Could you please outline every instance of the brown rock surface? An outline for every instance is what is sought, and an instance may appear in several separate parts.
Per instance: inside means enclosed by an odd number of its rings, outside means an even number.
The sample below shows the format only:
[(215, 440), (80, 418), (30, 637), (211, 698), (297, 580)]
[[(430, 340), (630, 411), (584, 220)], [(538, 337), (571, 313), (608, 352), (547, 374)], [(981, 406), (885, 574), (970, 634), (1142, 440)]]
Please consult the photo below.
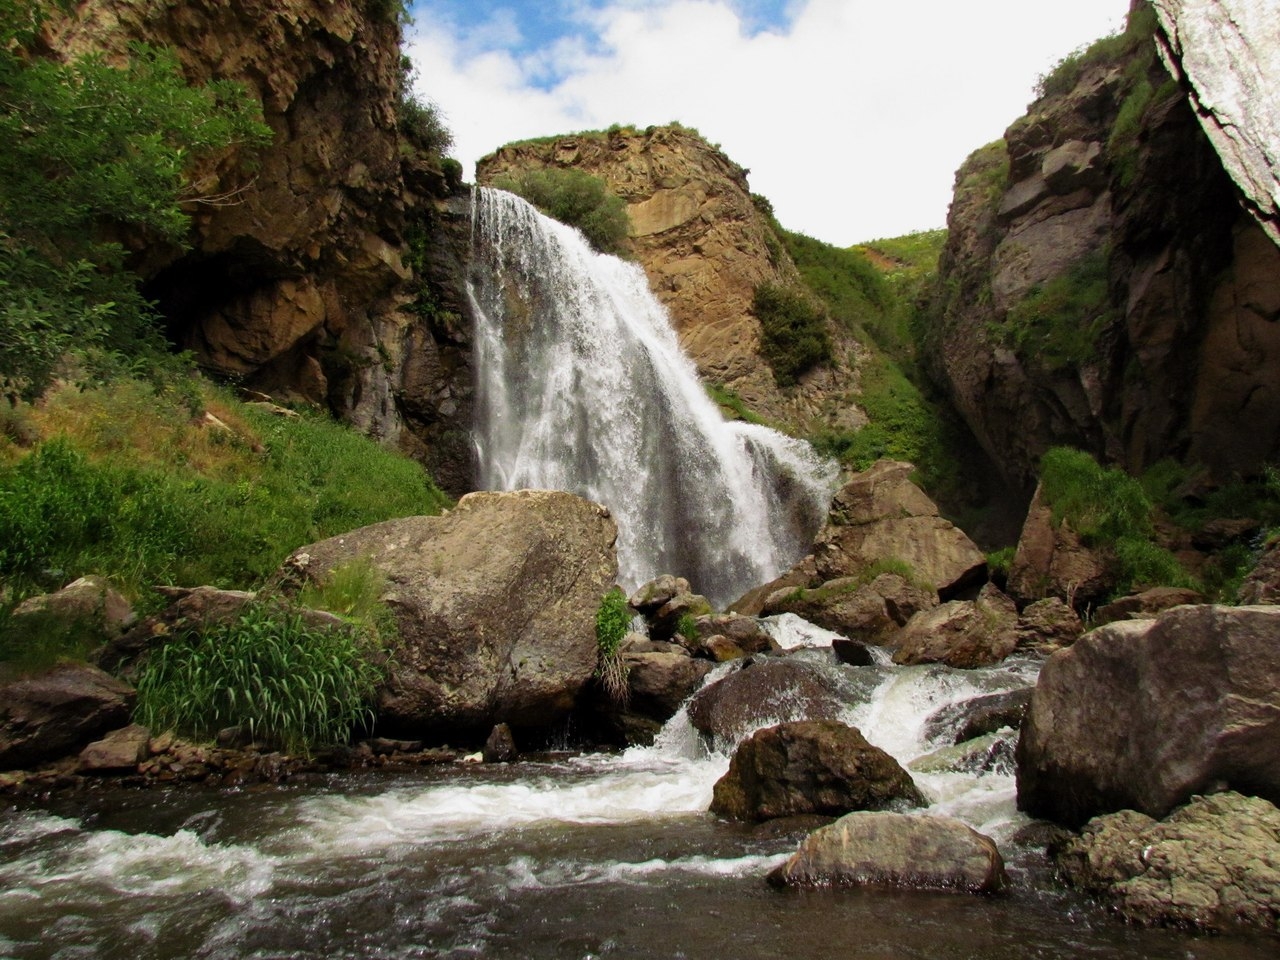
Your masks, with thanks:
[(385, 601), (395, 615), (399, 639), (391, 658), (391, 675), (378, 700), (380, 729), (424, 736), (447, 735), (451, 730), (483, 734), (499, 721), (519, 727), (545, 727), (566, 717), (596, 668), (595, 617), (601, 598), (616, 580), (616, 527), (605, 508), (568, 493), (544, 491), (469, 494), (451, 511), (439, 517), (411, 517), (372, 525), (297, 550), (285, 564), (315, 578), (356, 557), (368, 557), (389, 579)]
[(833, 720), (838, 719), (845, 702), (825, 675), (812, 665), (794, 658), (758, 658), (745, 662), (743, 667), (699, 691), (690, 703), (688, 710), (691, 723), (700, 732), (729, 744), (736, 743), (761, 726), (800, 720)]
[(1086, 546), (1067, 522), (1054, 524), (1050, 507), (1045, 503), (1038, 487), (1024, 523), (1014, 558), (1010, 566), (1007, 587), (1010, 594), (1021, 602), (1031, 602), (1055, 596), (1080, 609), (1101, 599), (1113, 589), (1114, 582), (1105, 557)]
[(868, 583), (858, 576), (828, 581), (813, 589), (793, 588), (779, 590), (768, 599), (763, 612), (767, 615), (788, 612), (855, 641), (876, 645), (888, 644), (915, 614), (937, 606), (937, 593), (921, 588), (898, 574), (884, 572)]
[(1000, 662), (1013, 652), (1017, 644), (1017, 611), (1012, 601), (992, 585), (986, 584), (976, 601), (951, 601), (933, 609), (917, 613), (893, 639), (894, 662), (900, 664), (943, 663), (953, 667), (968, 669)]
[(1128, 619), (1151, 619), (1164, 610), (1181, 605), (1202, 603), (1205, 597), (1197, 591), (1188, 588), (1174, 587), (1158, 587), (1120, 598), (1099, 608), (1094, 619), (1095, 625), (1103, 625), (1111, 622)]
[(882, 809), (892, 804), (923, 805), (926, 801), (908, 774), (889, 754), (867, 742), (857, 729), (835, 721), (799, 721), (762, 729), (740, 744), (734, 754), (728, 772), (715, 784), (711, 812), (739, 820), (760, 820), (811, 814), (838, 816), (854, 810)]
[(1151, 620), (1122, 621), (1098, 628), (1049, 658), (1041, 671), (1018, 743), (1018, 805), (1033, 815), (1076, 827), (1096, 815), (1129, 807), (1158, 818), (1197, 793), (1227, 787), (1280, 801), (1280, 635), (1280, 606), (1229, 607), (1204, 605), (1177, 607)]
[(1280, 604), (1280, 538), (1274, 538), (1264, 548), (1263, 553), (1255, 568), (1245, 579), (1239, 591), (1239, 601), (1243, 604)]
[(0, 685), (0, 769), (31, 766), (78, 749), (105, 732), (127, 724), (135, 698), (134, 689), (95, 667), (83, 664), (63, 663), (43, 674)]
[(86, 773), (132, 772), (149, 757), (151, 736), (148, 728), (135, 724), (108, 733), (102, 740), (91, 743), (80, 752), (78, 771)]

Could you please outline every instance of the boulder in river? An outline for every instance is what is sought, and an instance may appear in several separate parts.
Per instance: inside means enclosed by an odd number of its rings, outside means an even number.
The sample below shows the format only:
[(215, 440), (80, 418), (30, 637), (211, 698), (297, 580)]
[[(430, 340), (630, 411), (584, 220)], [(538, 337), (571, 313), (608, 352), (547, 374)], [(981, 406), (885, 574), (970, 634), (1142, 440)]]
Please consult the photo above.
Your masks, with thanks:
[(571, 494), (551, 491), (478, 492), (463, 497), (454, 509), (439, 517), (410, 517), (367, 526), (294, 551), (285, 566), (317, 580), (342, 564), (365, 558), (388, 578), (385, 601), (393, 612), (399, 638), (390, 661), (390, 677), (380, 695), (378, 705), (380, 729), (412, 735), (485, 734), (499, 721), (516, 727), (549, 727), (566, 717), (593, 676), (597, 661), (595, 618), (601, 599), (616, 579), (616, 527), (606, 508)]
[(92, 665), (63, 662), (43, 674), (13, 681), (0, 686), (0, 769), (32, 766), (76, 750), (108, 731), (127, 724), (136, 697), (133, 688)]
[(1264, 799), (1229, 792), (1198, 797), (1159, 821), (1131, 809), (1096, 817), (1086, 824), (1081, 834), (1056, 848), (1053, 855), (1061, 872), (1073, 884), (1108, 901), (1128, 921), (1148, 925), (1167, 923), (1217, 931), (1241, 922), (1280, 933), (1280, 809)]
[(759, 820), (813, 814), (837, 816), (855, 810), (882, 809), (892, 804), (923, 805), (926, 801), (906, 771), (889, 754), (867, 742), (857, 729), (836, 721), (798, 721), (759, 730), (737, 747), (727, 773), (715, 784), (711, 811), (726, 817), (743, 820)]
[(724, 743), (735, 744), (760, 727), (797, 720), (837, 720), (845, 706), (844, 699), (826, 675), (814, 665), (796, 658), (756, 658), (744, 662), (742, 667), (699, 691), (690, 702), (688, 710), (690, 720), (695, 729)]
[(989, 734), (1006, 727), (1016, 730), (1020, 727), (1034, 688), (1028, 686), (1009, 691), (981, 696), (944, 706), (926, 718), (923, 731), (926, 739), (931, 740), (944, 736), (952, 743), (958, 744), (971, 739)]
[(1033, 815), (1076, 827), (1099, 814), (1130, 808), (1158, 818), (1196, 794), (1227, 788), (1280, 800), (1280, 606), (1233, 607), (1202, 605), (1176, 607), (1151, 620), (1120, 621), (1091, 631), (1073, 645), (1052, 655), (1042, 668), (1021, 731), (1018, 748), (1018, 805)]
[(883, 886), (990, 893), (1003, 891), (1008, 883), (1001, 854), (994, 841), (953, 818), (885, 812), (853, 812), (810, 834), (791, 857), (768, 876), (771, 883), (782, 886)]

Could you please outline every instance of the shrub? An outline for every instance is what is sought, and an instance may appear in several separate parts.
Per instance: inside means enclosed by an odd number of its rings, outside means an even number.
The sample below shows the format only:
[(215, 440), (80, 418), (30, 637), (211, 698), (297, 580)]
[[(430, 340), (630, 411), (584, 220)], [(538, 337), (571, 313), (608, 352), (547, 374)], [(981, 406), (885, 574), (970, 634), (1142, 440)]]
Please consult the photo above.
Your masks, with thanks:
[(499, 177), (493, 185), (523, 197), (546, 215), (580, 230), (592, 247), (602, 253), (618, 255), (626, 252), (630, 223), (625, 202), (609, 190), (603, 180), (576, 168), (547, 168), (525, 172), (517, 177)]
[(773, 371), (777, 383), (784, 387), (796, 385), (801, 375), (819, 364), (832, 360), (832, 345), (828, 334), (825, 314), (802, 292), (766, 282), (756, 286), (753, 299), (753, 311), (761, 326), (761, 353)]
[(609, 697), (618, 705), (625, 705), (629, 697), (627, 681), (627, 669), (620, 652), (621, 644), (629, 627), (631, 616), (626, 596), (621, 589), (615, 587), (604, 595), (596, 614), (597, 668), (596, 674)]
[(346, 620), (355, 629), (381, 644), (390, 639), (394, 628), (390, 611), (383, 601), (388, 585), (387, 577), (374, 563), (371, 557), (361, 556), (335, 567), (321, 580), (309, 580), (298, 594), (297, 602), (300, 607), (330, 612)]
[(1094, 356), (1099, 333), (1114, 316), (1109, 300), (1107, 250), (1091, 252), (1074, 264), (1063, 274), (1031, 289), (1021, 301), (1009, 309), (1001, 333), (1004, 340), (1024, 357), (1036, 357), (1051, 370), (1086, 362)]
[(377, 654), (357, 632), (342, 628), (319, 628), (306, 625), (298, 612), (279, 606), (250, 603), (236, 620), (176, 637), (149, 655), (138, 674), (136, 720), (155, 730), (171, 730), (197, 738), (208, 738), (226, 726), (244, 726), (256, 738), (265, 738), (292, 752), (309, 752), (313, 747), (343, 741), (355, 724), (374, 720), (370, 704), (383, 672), (375, 661)]

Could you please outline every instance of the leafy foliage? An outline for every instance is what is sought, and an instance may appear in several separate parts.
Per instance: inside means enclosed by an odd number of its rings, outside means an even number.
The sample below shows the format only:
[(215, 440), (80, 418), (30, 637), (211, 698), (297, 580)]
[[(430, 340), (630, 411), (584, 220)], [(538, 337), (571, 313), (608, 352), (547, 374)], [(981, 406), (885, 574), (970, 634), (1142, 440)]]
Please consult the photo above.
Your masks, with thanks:
[(1142, 46), (1152, 47), (1157, 21), (1156, 15), (1150, 4), (1136, 4), (1131, 10), (1124, 31), (1105, 37), (1076, 49), (1058, 61), (1053, 68), (1038, 78), (1035, 88), (1036, 98), (1066, 95), (1074, 88), (1087, 68), (1097, 64), (1113, 62), (1126, 57)]
[(779, 385), (784, 387), (796, 385), (801, 375), (821, 363), (829, 362), (832, 357), (832, 346), (828, 332), (826, 315), (802, 292), (766, 282), (755, 287), (752, 310), (761, 324), (761, 354), (770, 366)]
[(307, 625), (299, 612), (280, 606), (250, 603), (236, 620), (176, 637), (148, 656), (138, 676), (136, 720), (153, 729), (174, 731), (204, 739), (226, 726), (246, 726), (254, 737), (267, 738), (294, 752), (309, 752), (313, 747), (342, 741), (357, 723), (373, 720), (369, 705), (382, 675), (376, 654), (356, 631), (343, 628), (319, 628)]
[(598, 662), (596, 672), (607, 694), (618, 704), (625, 705), (628, 699), (627, 670), (620, 652), (621, 644), (627, 632), (631, 616), (626, 597), (621, 589), (614, 587), (602, 599), (595, 619)]
[(548, 216), (579, 229), (593, 248), (603, 253), (620, 255), (626, 252), (630, 225), (625, 202), (610, 191), (603, 180), (576, 168), (545, 168), (525, 172), (516, 177), (502, 177), (495, 180), (495, 186), (521, 196)]
[(186, 85), (173, 53), (136, 44), (126, 65), (118, 68), (96, 54), (65, 63), (30, 55), (23, 47), (32, 43), (44, 8), (35, 0), (0, 0), (0, 169), (0, 388), (12, 400), (40, 395), (65, 350), (76, 351), (92, 377), (160, 368), (167, 352), (152, 310), (137, 290), (137, 278), (125, 269), (126, 251), (119, 238), (182, 245), (189, 222), (183, 202), (226, 202), (229, 197), (200, 197), (186, 177), (196, 161), (235, 146), (265, 144), (271, 133), (260, 121), (258, 106), (235, 83), (215, 82), (199, 88)]
[[(396, 107), (397, 125), (400, 133), (415, 149), (440, 158), (453, 144), (453, 136), (438, 105), (416, 94), (413, 89), (416, 75), (412, 60), (406, 56), (402, 56), (400, 62), (400, 79)], [(398, 0), (388, 0), (389, 4)]]
[(999, 334), (1023, 356), (1035, 355), (1051, 370), (1085, 362), (1095, 354), (1098, 333), (1112, 319), (1108, 283), (1108, 251), (1099, 250), (1088, 254), (1069, 268), (1067, 272), (1031, 289), (1021, 301), (1009, 309)]

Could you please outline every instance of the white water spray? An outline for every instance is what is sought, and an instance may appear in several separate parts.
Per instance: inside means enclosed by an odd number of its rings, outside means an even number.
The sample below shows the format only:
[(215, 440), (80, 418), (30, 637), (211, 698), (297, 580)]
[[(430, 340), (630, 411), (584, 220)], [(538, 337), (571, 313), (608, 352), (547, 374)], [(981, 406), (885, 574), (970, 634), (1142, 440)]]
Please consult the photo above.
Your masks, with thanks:
[(770, 578), (802, 556), (827, 510), (835, 479), (835, 465), (818, 458), (806, 444), (760, 426), (725, 421), (704, 392), (691, 361), (682, 353), (665, 309), (652, 295), (640, 267), (593, 251), (576, 230), (545, 217), (521, 199), (499, 190), (474, 190), (473, 265), (467, 288), (476, 320), (477, 436), (481, 485), (488, 489), (542, 488), (567, 490), (608, 505), (618, 523), (620, 580), (631, 588), (661, 572), (681, 575), (720, 606)]

